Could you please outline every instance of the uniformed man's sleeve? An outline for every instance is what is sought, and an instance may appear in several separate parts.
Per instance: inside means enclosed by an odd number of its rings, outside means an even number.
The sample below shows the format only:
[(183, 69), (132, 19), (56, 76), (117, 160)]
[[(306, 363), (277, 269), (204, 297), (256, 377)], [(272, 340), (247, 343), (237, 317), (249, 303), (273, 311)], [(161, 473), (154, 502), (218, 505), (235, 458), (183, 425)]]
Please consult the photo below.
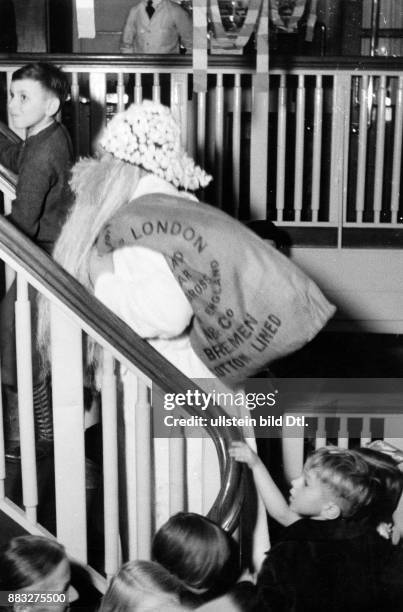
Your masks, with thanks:
[(120, 49), (122, 54), (130, 54), (134, 52), (133, 41), (136, 35), (136, 17), (138, 5), (135, 5), (130, 11), (127, 18), (122, 32), (122, 36)]
[(188, 13), (181, 7), (177, 6), (175, 12), (175, 17), (176, 25), (182, 46), (185, 47), (187, 53), (191, 52), (193, 47), (193, 28), (192, 19)]

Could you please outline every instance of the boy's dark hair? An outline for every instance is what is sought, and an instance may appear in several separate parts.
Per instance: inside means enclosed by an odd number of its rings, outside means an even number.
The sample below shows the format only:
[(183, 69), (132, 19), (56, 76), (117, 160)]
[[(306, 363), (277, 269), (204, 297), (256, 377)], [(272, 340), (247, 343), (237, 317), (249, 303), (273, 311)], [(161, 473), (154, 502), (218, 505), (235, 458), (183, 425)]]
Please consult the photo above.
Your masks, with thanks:
[(6, 548), (0, 556), (0, 590), (15, 590), (29, 586), (34, 583), (43, 579), (55, 569), (63, 560), (67, 558), (64, 547), (57, 542), (41, 536), (28, 535), (13, 538), (8, 544)]
[(207, 592), (207, 598), (213, 597), (227, 591), (229, 587), (235, 583), (239, 576), (239, 566), (238, 549), (236, 543), (219, 525), (200, 515), (193, 513), (180, 512), (173, 516), (159, 529), (154, 538), (152, 546), (152, 558), (163, 566), (180, 580), (185, 587), (191, 590)]
[(325, 447), (314, 452), (307, 460), (304, 467), (304, 471), (313, 470), (319, 479), (332, 493), (343, 517), (348, 518), (370, 515), (371, 503), (378, 492), (373, 485), (373, 475), (368, 463), (358, 451), (333, 447)]
[(60, 100), (60, 106), (62, 106), (66, 100), (70, 89), (66, 74), (59, 68), (51, 64), (43, 62), (29, 63), (25, 65), (13, 73), (12, 77), (12, 81), (27, 79), (37, 81), (47, 90), (55, 95)]

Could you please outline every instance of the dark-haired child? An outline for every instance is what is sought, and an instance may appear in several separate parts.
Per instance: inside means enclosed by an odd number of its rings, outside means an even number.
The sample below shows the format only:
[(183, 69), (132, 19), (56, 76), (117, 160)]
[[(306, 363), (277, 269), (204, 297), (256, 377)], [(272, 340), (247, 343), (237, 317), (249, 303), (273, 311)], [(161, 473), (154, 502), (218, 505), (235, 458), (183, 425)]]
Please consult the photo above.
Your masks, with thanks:
[[(71, 573), (70, 564), (63, 546), (56, 541), (40, 536), (26, 535), (16, 537), (10, 540), (0, 555), (0, 589), (2, 593), (16, 591), (20, 593), (47, 592), (55, 592), (63, 596), (48, 604), (36, 604), (38, 612), (62, 612), (68, 608), (69, 598), (73, 591), (70, 586)], [(15, 603), (1, 609), (18, 612), (22, 612), (30, 607), (25, 603)]]
[[(255, 481), (270, 515), (286, 527), (279, 540), (268, 553), (258, 576), (257, 587), (261, 609), (280, 611), (373, 611), (383, 610), (385, 595), (383, 576), (384, 570), (392, 555), (392, 543), (377, 532), (377, 522), (385, 517), (384, 508), (389, 516), (397, 504), (403, 485), (402, 476), (398, 469), (392, 467), (386, 471), (370, 462), (364, 454), (357, 451), (334, 448), (319, 449), (306, 461), (302, 475), (292, 483), (289, 505), (276, 485), (262, 462), (246, 443), (233, 443), (229, 453), (237, 460), (247, 463), (254, 473)], [(393, 597), (389, 592), (387, 610), (395, 610)]]
[(182, 600), (185, 605), (194, 607), (221, 595), (229, 590), (236, 582), (240, 574), (238, 547), (235, 541), (218, 525), (205, 517), (195, 513), (179, 512), (173, 516), (159, 529), (154, 538), (152, 546), (152, 558), (166, 569), (179, 580), (182, 586)]
[[(0, 162), (18, 175), (16, 194), (8, 219), (50, 255), (71, 203), (71, 195), (68, 183), (72, 156), (72, 149), (70, 139), (64, 127), (55, 118), (67, 98), (69, 87), (65, 74), (55, 66), (45, 63), (33, 63), (24, 66), (13, 73), (10, 90), (9, 113), (14, 127), (26, 130), (26, 140), (13, 144), (5, 137), (0, 137)], [(2, 380), (6, 390), (6, 423), (13, 423), (16, 419), (9, 413), (15, 410), (16, 364), (15, 343), (14, 306), (16, 295), (15, 283), (8, 292), (1, 305), (0, 328), (2, 367)], [(43, 382), (40, 378), (40, 367), (38, 354), (33, 344), (34, 403), (38, 414), (47, 403), (46, 398), (47, 393)], [(51, 421), (45, 409), (39, 420), (43, 427), (42, 437), (52, 438)], [(32, 330), (36, 329), (34, 292), (30, 291), (33, 314)], [(9, 438), (19, 436), (10, 432)]]
[(9, 111), (14, 127), (26, 130), (27, 139), (18, 143), (11, 143), (4, 137), (0, 139), (0, 162), (18, 175), (16, 194), (9, 220), (29, 236), (46, 251), (50, 253), (64, 221), (71, 199), (68, 183), (69, 171), (72, 160), (72, 149), (69, 137), (64, 127), (56, 121), (56, 116), (66, 99), (68, 92), (68, 82), (63, 72), (53, 65), (43, 63), (27, 64), (13, 73), (10, 90)]

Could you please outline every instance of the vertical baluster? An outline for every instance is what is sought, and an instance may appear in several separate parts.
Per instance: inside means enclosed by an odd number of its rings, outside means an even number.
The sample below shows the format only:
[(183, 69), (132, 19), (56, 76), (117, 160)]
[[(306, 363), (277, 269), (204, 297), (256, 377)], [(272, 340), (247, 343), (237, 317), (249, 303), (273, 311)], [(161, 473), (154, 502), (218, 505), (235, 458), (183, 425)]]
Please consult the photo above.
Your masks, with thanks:
[(360, 438), (360, 446), (364, 446), (370, 442), (371, 440), (370, 420), (370, 416), (368, 415), (364, 415), (362, 419), (362, 422)]
[(137, 72), (136, 71), (135, 76), (134, 98), (135, 103), (139, 104), (142, 100), (142, 78), (141, 73)]
[(117, 74), (117, 112), (121, 112), (125, 110), (125, 103), (124, 99), (125, 95), (124, 74), (120, 72), (120, 73)]
[[(206, 99), (206, 116), (205, 123), (206, 121), (205, 144), (205, 165), (210, 168), (215, 168), (216, 140), (216, 102), (215, 104), (216, 96), (216, 85), (209, 88)], [(213, 204), (217, 204), (214, 199)], [(215, 176), (214, 177), (214, 184), (215, 182)], [(215, 169), (213, 174), (215, 175)]]
[(172, 515), (179, 511), (185, 510), (185, 502), (184, 491), (186, 474), (185, 473), (185, 446), (183, 438), (173, 438), (169, 440), (169, 481), (170, 485), (169, 506), (169, 514)]
[(206, 92), (197, 92), (197, 141), (196, 145), (197, 149), (197, 160), (200, 165), (204, 168), (205, 162), (205, 154), (206, 132)]
[(21, 465), (23, 496), (23, 503), (26, 509), (26, 514), (29, 521), (36, 524), (36, 510), (38, 502), (35, 445), (35, 435), (33, 409), (32, 349), (31, 344), (31, 309), (28, 294), (28, 284), (21, 274), (17, 274), (17, 300), (15, 304), (17, 376), (18, 386), (18, 407), (20, 431), (21, 459)]
[(277, 162), (276, 185), (276, 200), (277, 220), (282, 221), (283, 219), (285, 203), (285, 181), (286, 159), (286, 135), (287, 113), (287, 96), (286, 75), (281, 75), (278, 96), (278, 114), (277, 137)]
[(241, 121), (242, 99), (241, 76), (238, 72), (235, 76), (233, 95), (233, 114), (232, 137), (232, 178), (233, 182), (232, 189), (232, 193), (234, 205), (233, 214), (235, 218), (239, 218), (240, 194), (240, 181), (241, 167), (240, 163), (241, 159)]
[(360, 98), (359, 134), (358, 147), (357, 178), (355, 208), (356, 206), (356, 223), (362, 223), (365, 200), (366, 165), (367, 151), (368, 99), (368, 76), (365, 75), (361, 77)]
[(201, 437), (188, 437), (186, 440), (186, 463), (187, 485), (187, 510), (192, 512), (203, 513), (203, 492), (201, 484), (201, 473), (203, 453), (203, 446)]
[[(172, 475), (171, 468), (174, 457), (171, 453), (171, 442), (177, 441), (166, 438), (158, 437), (154, 439), (154, 470), (155, 494), (155, 524), (157, 529), (169, 519), (170, 513), (171, 496), (172, 488)], [(175, 465), (172, 470), (175, 471), (176, 467)], [(177, 478), (173, 474), (174, 479)]]
[(215, 170), (214, 174), (215, 196), (215, 205), (221, 208), (223, 203), (223, 174), (224, 152), (224, 95), (223, 78), (222, 74), (217, 74), (216, 90), (215, 95), (215, 162), (214, 166)]
[(257, 75), (253, 75), (253, 91), (252, 102), (251, 125), (250, 166), (250, 219), (266, 219), (267, 213), (267, 195), (268, 145), (269, 99), (269, 92), (264, 90), (257, 90), (255, 82)]
[(395, 121), (393, 155), (392, 185), (391, 198), (392, 223), (397, 223), (398, 219), (401, 173), (402, 151), (403, 127), (403, 77), (399, 77), (398, 82), (398, 86), (396, 94)]
[(294, 201), (295, 221), (300, 221), (301, 217), (303, 198), (303, 176), (304, 154), (305, 115), (305, 99), (306, 95), (305, 88), (305, 79), (304, 75), (299, 75), (298, 79), (298, 83), (296, 103), (296, 133), (295, 156), (295, 167), (294, 190)]
[(68, 317), (55, 305), (51, 303), (52, 398), (53, 402), (56, 514), (57, 539), (65, 545), (69, 553), (83, 563), (87, 562), (87, 532), (84, 431), (82, 344), (82, 329)]
[(104, 507), (105, 558), (105, 572), (108, 577), (112, 577), (119, 568), (119, 525), (118, 458), (117, 411), (116, 380), (114, 372), (114, 362), (111, 354), (104, 350), (102, 390), (102, 425), (103, 459)]
[(318, 419), (317, 428), (315, 443), (315, 449), (322, 448), (320, 447), (326, 446), (327, 437), (326, 436), (326, 418), (323, 416), (318, 415)]
[(402, 426), (402, 421), (401, 414), (395, 414), (391, 414), (383, 415), (384, 425), (384, 440), (390, 444), (397, 447), (397, 448), (401, 448), (402, 444), (401, 434)]
[(148, 398), (148, 389), (146, 384), (137, 378), (137, 398), (135, 409), (136, 449), (137, 454), (136, 469), (137, 491), (137, 522), (138, 544), (138, 557), (146, 559), (150, 558), (151, 550), (151, 517), (152, 513), (151, 500), (151, 489), (152, 475), (151, 466), (152, 462), (151, 443), (151, 407)]
[(161, 98), (160, 77), (158, 73), (154, 73), (153, 76), (153, 80), (152, 97), (154, 102), (160, 103), (161, 99)]
[(337, 446), (343, 449), (348, 449), (349, 438), (348, 433), (348, 421), (347, 417), (345, 417), (341, 416), (339, 420), (338, 442)]
[(338, 246), (340, 249), (342, 242), (342, 233), (344, 214), (346, 208), (348, 175), (348, 158), (349, 142), (350, 120), (351, 76), (341, 73), (334, 76), (333, 81), (332, 117), (331, 138), (331, 159), (330, 172), (331, 179), (330, 190), (329, 221), (338, 225)]
[(90, 99), (90, 122), (91, 148), (92, 152), (95, 152), (97, 144), (97, 140), (106, 122), (106, 75), (103, 73), (90, 73), (89, 77)]
[[(206, 437), (202, 430), (200, 433), (202, 445), (201, 450), (202, 454), (201, 456), (200, 473), (202, 496), (202, 513), (206, 515), (212, 506), (220, 488), (220, 472), (218, 459), (213, 440), (209, 437)], [(253, 446), (255, 444), (255, 440), (253, 438), (248, 440), (249, 444)], [(255, 452), (257, 450), (255, 446), (254, 448)]]
[(386, 90), (386, 76), (382, 75), (379, 80), (379, 83), (377, 99), (378, 104), (377, 111), (376, 149), (375, 164), (374, 197), (373, 201), (374, 219), (374, 223), (379, 223), (381, 214), (384, 170), (385, 140), (385, 112)]
[(187, 107), (188, 89), (188, 75), (185, 73), (171, 73), (171, 91), (170, 104), (172, 113), (181, 128), (181, 143), (184, 149), (187, 149), (187, 141), (188, 137), (187, 133), (188, 129)]
[[(124, 434), (125, 438), (124, 449), (125, 447), (125, 467), (127, 506), (127, 542), (129, 558), (134, 559), (139, 558), (138, 553), (137, 524), (137, 506), (136, 502), (137, 494), (137, 469), (136, 436), (135, 405), (137, 398), (137, 380), (135, 374), (131, 372), (127, 372), (122, 376), (124, 392), (123, 401)], [(140, 461), (144, 461), (144, 457), (139, 457)]]
[[(12, 202), (15, 198), (15, 193), (4, 191), (3, 190), (4, 210), (5, 215), (11, 213), (12, 207)], [(5, 288), (7, 291), (15, 280), (15, 271), (7, 264), (5, 264)]]
[(313, 147), (312, 189), (311, 207), (312, 213), (312, 221), (317, 223), (319, 214), (320, 202), (321, 163), (322, 139), (323, 104), (323, 97), (322, 76), (318, 75), (316, 79), (314, 109)]
[(75, 157), (78, 158), (80, 151), (80, 110), (79, 89), (78, 72), (72, 72), (71, 93), (72, 114), (73, 120), (73, 144)]

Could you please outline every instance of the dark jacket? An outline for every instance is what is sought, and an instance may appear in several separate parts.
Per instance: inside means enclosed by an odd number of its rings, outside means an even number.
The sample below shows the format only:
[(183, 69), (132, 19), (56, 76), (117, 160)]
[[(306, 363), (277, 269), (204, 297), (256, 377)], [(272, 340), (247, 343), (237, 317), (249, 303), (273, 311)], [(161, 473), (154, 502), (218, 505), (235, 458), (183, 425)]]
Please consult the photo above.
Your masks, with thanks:
[(50, 253), (57, 238), (72, 200), (71, 192), (68, 185), (69, 173), (72, 161), (72, 151), (70, 139), (64, 127), (55, 121), (48, 127), (18, 144), (11, 143), (5, 139), (0, 139), (0, 163), (9, 168), (18, 175), (16, 194), (9, 220), (20, 229), (40, 246)]
[(374, 528), (367, 524), (339, 519), (328, 521), (301, 519), (284, 530), (281, 540), (269, 551), (259, 574), (257, 585), (258, 591), (259, 609), (277, 612), (360, 612), (379, 612), (383, 610), (394, 611), (403, 610), (402, 590), (403, 574), (391, 585), (384, 581), (386, 567), (393, 566), (393, 547), (390, 542), (379, 535)]

